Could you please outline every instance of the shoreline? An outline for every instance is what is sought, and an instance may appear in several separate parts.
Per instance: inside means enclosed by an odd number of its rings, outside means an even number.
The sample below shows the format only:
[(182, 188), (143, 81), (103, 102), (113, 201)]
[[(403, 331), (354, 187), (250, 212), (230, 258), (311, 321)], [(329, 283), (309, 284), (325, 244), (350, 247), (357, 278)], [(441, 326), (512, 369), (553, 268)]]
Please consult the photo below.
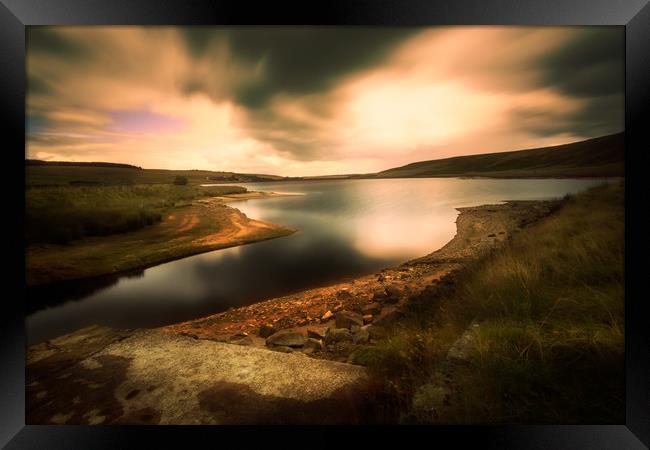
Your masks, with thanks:
[[(506, 243), (512, 235), (552, 214), (559, 201), (518, 201), (495, 205), (458, 208), (457, 233), (445, 246), (431, 253), (370, 275), (265, 301), (201, 318), (158, 328), (121, 330), (95, 325), (28, 347), (26, 353), (26, 419), (29, 424), (165, 423), (172, 424), (264, 423), (287, 420), (288, 412), (300, 405), (300, 419), (308, 422), (342, 423), (374, 421), (372, 404), (373, 392), (363, 358), (364, 349), (377, 344), (402, 318), (401, 308), (413, 300), (436, 301), (441, 289), (454, 284), (457, 271)], [(371, 318), (369, 325), (339, 324), (341, 318), (362, 318)], [(341, 416), (341, 411), (352, 411), (352, 417)], [(232, 400), (225, 407), (224, 398)], [(257, 411), (252, 418), (249, 411)]]
[[(275, 331), (286, 331), (304, 334), (310, 331), (324, 336), (328, 328), (335, 328), (335, 315), (341, 311), (350, 311), (361, 315), (374, 307), (373, 324), (394, 322), (399, 316), (399, 310), (409, 299), (430, 291), (438, 285), (449, 283), (456, 271), (505, 243), (508, 238), (523, 228), (549, 215), (557, 201), (510, 201), (505, 203), (458, 208), (457, 233), (446, 245), (436, 251), (375, 273), (301, 291), (203, 317), (157, 328), (168, 333), (213, 341), (237, 343), (262, 348), (268, 348), (260, 330), (266, 328)], [(309, 356), (343, 362), (348, 362), (349, 351), (323, 349), (317, 352), (309, 352)], [(388, 302), (384, 301), (387, 297), (394, 297)]]
[[(102, 237), (85, 238), (70, 245), (38, 245), (27, 247), (25, 251), (26, 263), (26, 288), (31, 289), (42, 289), (52, 285), (61, 285), (66, 283), (99, 281), (144, 270), (151, 267), (203, 253), (295, 234), (296, 229), (250, 218), (236, 208), (225, 204), (245, 200), (281, 197), (300, 194), (251, 191), (244, 194), (235, 194), (197, 199), (187, 206), (181, 206), (168, 210), (163, 221), (136, 231)], [(95, 254), (105, 255), (98, 259)]]

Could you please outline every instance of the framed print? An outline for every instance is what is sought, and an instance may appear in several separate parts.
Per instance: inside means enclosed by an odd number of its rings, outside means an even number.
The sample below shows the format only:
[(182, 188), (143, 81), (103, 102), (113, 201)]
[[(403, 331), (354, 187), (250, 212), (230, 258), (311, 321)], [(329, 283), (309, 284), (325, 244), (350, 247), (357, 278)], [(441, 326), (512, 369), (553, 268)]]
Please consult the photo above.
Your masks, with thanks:
[(643, 310), (643, 245), (646, 241), (644, 190), (647, 132), (642, 117), (648, 102), (650, 7), (644, 1), (548, 3), (463, 0), (447, 5), (406, 1), (329, 2), (316, 6), (230, 2), (2, 1), (3, 115), (13, 188), (7, 245), (13, 252), (3, 331), (3, 444), (10, 448), (114, 448), (134, 445), (136, 435), (167, 444), (185, 442), (188, 431), (203, 440), (257, 426), (260, 433), (287, 432), (287, 426), (345, 426), (347, 431), (383, 436), (384, 432), (493, 448), (644, 448), (649, 444), (648, 347)]

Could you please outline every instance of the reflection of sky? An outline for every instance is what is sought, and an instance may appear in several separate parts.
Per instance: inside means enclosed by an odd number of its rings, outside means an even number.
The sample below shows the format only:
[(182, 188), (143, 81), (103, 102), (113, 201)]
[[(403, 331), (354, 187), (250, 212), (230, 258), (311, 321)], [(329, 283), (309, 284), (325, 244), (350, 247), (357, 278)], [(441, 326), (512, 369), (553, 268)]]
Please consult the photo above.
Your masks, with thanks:
[(199, 317), (263, 299), (370, 273), (431, 252), (447, 243), (455, 234), (456, 208), (509, 200), (538, 199), (561, 196), (603, 182), (599, 180), (525, 180), (389, 179), (381, 180), (252, 183), (245, 186), (255, 190), (300, 192), (306, 195), (239, 201), (230, 204), (252, 218), (297, 228), (297, 233), (281, 238), (193, 256), (147, 269), (141, 277), (120, 279), (117, 283), (77, 301), (72, 301), (37, 312), (27, 318), (29, 342), (36, 342), (96, 323), (121, 328), (158, 326)]

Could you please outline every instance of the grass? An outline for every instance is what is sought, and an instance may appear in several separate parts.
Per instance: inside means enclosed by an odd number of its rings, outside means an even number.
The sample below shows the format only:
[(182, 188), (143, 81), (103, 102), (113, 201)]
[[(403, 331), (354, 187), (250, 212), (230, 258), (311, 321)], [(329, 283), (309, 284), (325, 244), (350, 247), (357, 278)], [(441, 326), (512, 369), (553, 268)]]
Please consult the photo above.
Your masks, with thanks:
[(55, 243), (60, 244), (90, 236), (103, 236), (136, 230), (160, 221), (164, 212), (170, 208), (187, 204), (196, 198), (247, 192), (245, 188), (236, 186), (217, 186), (207, 187), (164, 184), (149, 185), (95, 186), (69, 186), (30, 188), (26, 190), (26, 238), (28, 243)]
[[(622, 423), (624, 419), (624, 192), (620, 185), (598, 187), (565, 199), (559, 210), (538, 224), (521, 231), (504, 247), (464, 270), (458, 277), (453, 288), (436, 298), (423, 299), (411, 305), (411, 312), (389, 337), (364, 355), (371, 372), (391, 394), (402, 421), (422, 423)], [(449, 365), (445, 358), (449, 349), (473, 322), (480, 326), (468, 328), (475, 341), (466, 364)], [(448, 406), (436, 406), (433, 395), (422, 397), (423, 387), (441, 385), (439, 370), (445, 367), (451, 370), (451, 398)], [(412, 407), (415, 394), (420, 395), (418, 407)]]

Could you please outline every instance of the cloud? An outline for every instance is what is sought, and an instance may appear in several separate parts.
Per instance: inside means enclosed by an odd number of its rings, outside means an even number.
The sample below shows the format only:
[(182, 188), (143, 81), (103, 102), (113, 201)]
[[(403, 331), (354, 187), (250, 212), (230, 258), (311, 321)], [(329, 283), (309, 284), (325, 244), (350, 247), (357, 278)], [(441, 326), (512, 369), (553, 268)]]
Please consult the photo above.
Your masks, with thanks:
[(619, 27), (439, 27), (431, 28), (289, 27), (83, 27), (28, 27), (27, 157), (124, 162), (159, 168), (198, 168), (293, 175), (370, 172), (418, 160), (556, 144), (620, 131), (623, 126), (623, 30)]

